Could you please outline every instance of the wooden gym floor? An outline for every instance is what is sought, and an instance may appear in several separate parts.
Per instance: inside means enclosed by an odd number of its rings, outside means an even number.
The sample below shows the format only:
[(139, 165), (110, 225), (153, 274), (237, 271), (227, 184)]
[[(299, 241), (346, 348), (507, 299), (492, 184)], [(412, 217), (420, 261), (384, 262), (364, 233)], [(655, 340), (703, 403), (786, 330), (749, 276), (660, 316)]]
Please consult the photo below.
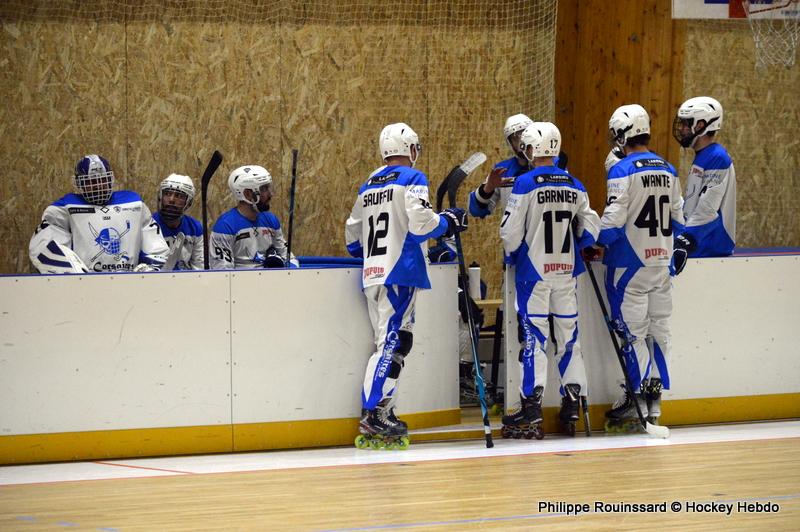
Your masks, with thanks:
[[(589, 529), (594, 530), (688, 529), (695, 530), (797, 530), (800, 526), (800, 420), (751, 424), (674, 428), (670, 440), (655, 440), (643, 435), (609, 436), (597, 433), (590, 438), (549, 435), (543, 440), (498, 440), (491, 451), (478, 440), (412, 444), (408, 451), (361, 451), (351, 448), (0, 467), (0, 530), (395, 530), (526, 530), (537, 527), (553, 530)], [(642, 512), (608, 506), (604, 512), (595, 509), (595, 502), (608, 505), (666, 503), (666, 511)], [(566, 504), (589, 503), (591, 512), (574, 515)]]

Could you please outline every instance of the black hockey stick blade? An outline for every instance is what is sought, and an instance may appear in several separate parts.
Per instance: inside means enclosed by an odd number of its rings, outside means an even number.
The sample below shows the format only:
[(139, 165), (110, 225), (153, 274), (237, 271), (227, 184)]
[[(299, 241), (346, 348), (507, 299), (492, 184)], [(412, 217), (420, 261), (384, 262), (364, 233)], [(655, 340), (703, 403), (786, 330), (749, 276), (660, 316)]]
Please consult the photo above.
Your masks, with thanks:
[[(601, 294), (597, 280), (589, 261), (584, 260), (585, 265), (591, 281), (598, 303), (599, 304), (617, 356), (623, 375), (626, 389), (632, 398), (634, 397), (633, 390), (628, 375), (621, 349), (617, 340), (616, 333), (612, 327), (610, 318)], [(634, 406), (635, 406), (640, 423), (645, 432), (654, 437), (665, 439), (670, 437), (670, 431), (668, 427), (660, 425), (654, 425), (645, 419), (637, 401), (633, 399)]]
[(447, 191), (449, 207), (456, 207), (456, 198), (458, 189), (467, 176), (471, 174), (475, 169), (486, 161), (486, 155), (481, 152), (475, 152), (462, 163), (458, 168), (453, 170), (448, 176), (447, 180)]
[(436, 211), (441, 213), (443, 206), (443, 202), (444, 198), (447, 193), (448, 189), (448, 183), (452, 175), (459, 170), (460, 166), (454, 166), (451, 170), (440, 184), (437, 189), (436, 196)]
[(558, 156), (558, 165), (557, 163), (558, 168), (563, 169), (561, 170), (566, 170), (568, 162), (568, 156), (566, 152), (562, 151), (561, 150)]
[(210, 181), (216, 171), (221, 164), (223, 160), (223, 156), (220, 152), (215, 150), (201, 178), (201, 193), (205, 193), (207, 190)]
[(293, 224), (295, 204), (295, 197), (297, 173), (298, 149), (292, 149), (291, 185), (290, 190), (289, 217), (288, 225), (287, 246), (287, 260), (291, 260), (292, 241), (293, 233)]
[(204, 172), (201, 177), (201, 196), (203, 235), (204, 249), (204, 269), (209, 269), (209, 239), (208, 230), (207, 207), (207, 192), (210, 181), (216, 171), (222, 163), (223, 157), (219, 151), (215, 150)]

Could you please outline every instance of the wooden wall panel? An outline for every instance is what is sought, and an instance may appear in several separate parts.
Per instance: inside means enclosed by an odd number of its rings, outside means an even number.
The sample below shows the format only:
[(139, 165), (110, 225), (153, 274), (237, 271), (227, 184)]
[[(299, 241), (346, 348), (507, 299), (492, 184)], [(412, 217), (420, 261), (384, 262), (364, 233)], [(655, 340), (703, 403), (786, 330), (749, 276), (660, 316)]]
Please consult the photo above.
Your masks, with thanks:
[(678, 104), (672, 85), (674, 77), (680, 74), (681, 41), (675, 39), (676, 25), (671, 18), (670, 3), (658, 0), (628, 0), (611, 4), (597, 0), (561, 1), (556, 68), (556, 107), (567, 126), (562, 131), (566, 151), (569, 155), (569, 169), (587, 185), (592, 206), (600, 213), (605, 202), (605, 172), (603, 163), (610, 148), (607, 142), (607, 126), (610, 115), (620, 105), (638, 103), (647, 109), (651, 119), (652, 136), (651, 149), (667, 157), (676, 153), (671, 144), (671, 122)]

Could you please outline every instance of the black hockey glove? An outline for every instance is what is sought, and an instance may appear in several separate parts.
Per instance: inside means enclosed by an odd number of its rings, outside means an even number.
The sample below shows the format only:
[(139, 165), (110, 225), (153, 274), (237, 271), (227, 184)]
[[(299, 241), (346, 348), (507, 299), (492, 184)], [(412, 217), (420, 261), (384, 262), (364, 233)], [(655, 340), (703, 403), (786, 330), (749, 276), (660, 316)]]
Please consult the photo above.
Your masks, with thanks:
[(431, 263), (439, 263), (452, 262), (456, 260), (455, 254), (440, 237), (435, 246), (429, 249), (428, 256)]
[(467, 213), (464, 209), (456, 208), (447, 208), (439, 214), (447, 219), (448, 229), (444, 236), (447, 237), (451, 237), (466, 230), (468, 225)]
[(688, 254), (686, 250), (682, 248), (675, 248), (673, 254), (673, 266), (675, 270), (675, 276), (679, 275), (685, 267), (688, 258)]
[(687, 254), (693, 251), (696, 247), (696, 240), (690, 235), (686, 233), (679, 235), (674, 238), (674, 249), (681, 249), (686, 250)]
[(286, 267), (286, 263), (282, 257), (273, 246), (267, 250), (263, 265), (264, 268), (282, 268)]
[(687, 234), (682, 234), (675, 237), (674, 241), (673, 262), (673, 266), (675, 270), (675, 276), (679, 275), (685, 267), (688, 258), (688, 254), (696, 248), (696, 243), (693, 237)]

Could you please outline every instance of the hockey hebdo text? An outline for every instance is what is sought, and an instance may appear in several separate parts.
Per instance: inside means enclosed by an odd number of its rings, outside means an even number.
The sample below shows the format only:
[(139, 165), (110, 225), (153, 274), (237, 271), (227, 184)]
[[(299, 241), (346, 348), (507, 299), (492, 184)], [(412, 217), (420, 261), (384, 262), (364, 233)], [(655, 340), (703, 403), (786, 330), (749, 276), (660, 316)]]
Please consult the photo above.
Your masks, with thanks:
[(538, 509), (539, 513), (552, 513), (578, 516), (582, 514), (595, 513), (670, 513), (719, 514), (729, 516), (735, 513), (778, 513), (781, 505), (768, 501), (704, 501), (674, 500), (651, 503), (612, 502), (596, 501), (589, 503), (573, 503), (562, 501), (538, 501)]

